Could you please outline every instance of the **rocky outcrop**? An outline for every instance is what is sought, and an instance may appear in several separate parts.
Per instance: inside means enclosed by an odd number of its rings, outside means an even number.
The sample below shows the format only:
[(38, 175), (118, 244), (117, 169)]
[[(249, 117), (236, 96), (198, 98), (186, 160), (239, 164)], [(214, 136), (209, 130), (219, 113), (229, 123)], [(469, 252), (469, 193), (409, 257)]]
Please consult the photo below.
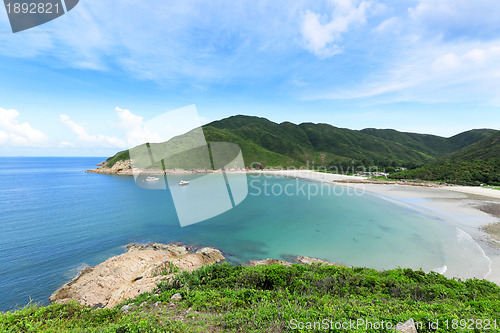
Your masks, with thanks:
[[(117, 161), (112, 167), (107, 166), (106, 162), (99, 163), (97, 168), (88, 170), (85, 173), (109, 174), (126, 175), (134, 175), (134, 173), (138, 175), (151, 175), (151, 176), (167, 174), (185, 174), (214, 173), (218, 173), (222, 172), (222, 169), (213, 170), (211, 169), (191, 169), (187, 170), (183, 169), (157, 169), (153, 168), (143, 169), (133, 168), (130, 160)], [(247, 170), (244, 168), (227, 168), (223, 171), (230, 172), (243, 172)]]
[(410, 319), (403, 323), (398, 323), (396, 327), (396, 331), (398, 332), (409, 333), (418, 333), (413, 319), (411, 317)]
[(265, 259), (257, 260), (250, 260), (249, 263), (250, 266), (264, 266), (275, 265), (275, 264), (279, 265), (290, 266), (292, 263), (285, 261), (269, 258)]
[(191, 271), (208, 264), (213, 264), (226, 260), (218, 249), (204, 247), (191, 254), (186, 246), (178, 244), (165, 244), (153, 243), (146, 245), (129, 245), (126, 253), (111, 258), (96, 266), (86, 268), (76, 277), (64, 285), (50, 296), (50, 302), (67, 303), (73, 300), (92, 307), (101, 307), (110, 308), (129, 298), (133, 298), (144, 292), (152, 291), (160, 281), (171, 278), (177, 271), (186, 270)]
[(133, 174), (130, 160), (122, 160), (124, 161), (119, 161), (114, 164), (111, 168), (107, 166), (105, 162), (100, 163), (98, 164), (98, 168), (85, 171), (88, 173), (110, 174), (132, 175)]
[[(111, 308), (127, 299), (136, 297), (142, 293), (152, 291), (158, 283), (169, 279), (181, 271), (192, 271), (209, 264), (219, 263), (225, 259), (221, 251), (214, 248), (208, 247), (197, 249), (188, 247), (180, 243), (162, 244), (157, 242), (144, 245), (138, 244), (128, 244), (126, 253), (110, 258), (98, 265), (84, 268), (78, 276), (68, 282), (52, 294), (49, 298), (51, 302), (60, 303), (67, 303), (73, 300), (85, 305), (96, 308), (100, 307)], [(293, 263), (304, 264), (316, 264), (339, 265), (339, 264), (319, 259), (301, 256), (289, 256), (291, 262), (274, 259), (267, 259), (250, 261), (251, 266), (271, 265), (276, 264), (289, 266)]]
[(338, 263), (332, 262), (326, 260), (304, 256), (296, 256), (294, 261), (299, 264), (311, 265), (312, 264), (323, 264), (337, 266), (345, 266), (343, 265)]
[(289, 266), (294, 263), (299, 264), (309, 265), (314, 264), (322, 264), (338, 266), (345, 266), (341, 264), (336, 263), (321, 259), (308, 257), (304, 256), (289, 256), (291, 261), (284, 261), (276, 259), (271, 258), (258, 260), (250, 260), (249, 263), (250, 266), (261, 266), (276, 265), (274, 264), (280, 265)]

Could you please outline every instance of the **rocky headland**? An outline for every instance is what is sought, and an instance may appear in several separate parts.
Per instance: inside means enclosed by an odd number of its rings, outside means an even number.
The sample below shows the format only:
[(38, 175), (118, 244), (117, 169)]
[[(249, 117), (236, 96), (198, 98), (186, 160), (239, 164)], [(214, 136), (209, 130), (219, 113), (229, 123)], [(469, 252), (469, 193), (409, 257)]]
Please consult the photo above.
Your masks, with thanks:
[(142, 293), (153, 290), (158, 283), (171, 277), (180, 270), (194, 270), (204, 265), (217, 263), (226, 260), (219, 250), (208, 247), (201, 248), (193, 252), (186, 246), (179, 244), (166, 244), (153, 243), (146, 245), (133, 244), (128, 246), (126, 253), (110, 258), (98, 265), (83, 269), (79, 275), (64, 285), (50, 296), (50, 302), (67, 303), (73, 300), (88, 306), (111, 308), (128, 298), (133, 298)]
[[(50, 296), (50, 301), (56, 303), (68, 303), (74, 300), (82, 304), (96, 308), (112, 308), (127, 299), (134, 298), (140, 294), (154, 290), (158, 283), (169, 279), (181, 271), (191, 271), (207, 265), (223, 262), (225, 258), (221, 251), (215, 248), (207, 247), (196, 249), (177, 243), (166, 244), (156, 243), (151, 243), (146, 245), (132, 244), (127, 246), (127, 252), (108, 259), (101, 264), (83, 269), (80, 274), (65, 284)], [(288, 266), (293, 263), (304, 264), (310, 264), (315, 263), (319, 264), (340, 265), (335, 263), (320, 259), (301, 256), (289, 256), (289, 262), (275, 259), (252, 260), (249, 264), (253, 266), (278, 264)]]
[[(97, 165), (97, 168), (88, 170), (87, 169), (86, 173), (111, 174), (132, 175), (133, 175), (133, 173), (130, 160), (125, 160), (123, 161), (119, 161), (115, 163), (112, 167), (107, 166), (106, 162), (102, 162)], [(162, 174), (163, 172), (162, 170), (158, 170), (158, 174)]]
[[(166, 170), (150, 168), (151, 169), (133, 169), (130, 160), (117, 161), (113, 166), (109, 167), (105, 162), (99, 163), (95, 169), (91, 169), (86, 171), (86, 173), (108, 174), (119, 175), (132, 175), (137, 174), (144, 175), (148, 175), (155, 176), (153, 175), (176, 174), (185, 174), (208, 173), (217, 173), (222, 171), (221, 169), (216, 170), (208, 169), (192, 169), (188, 170), (182, 169), (166, 169)], [(225, 169), (224, 171), (239, 172), (247, 170), (243, 168), (232, 168), (230, 169)]]

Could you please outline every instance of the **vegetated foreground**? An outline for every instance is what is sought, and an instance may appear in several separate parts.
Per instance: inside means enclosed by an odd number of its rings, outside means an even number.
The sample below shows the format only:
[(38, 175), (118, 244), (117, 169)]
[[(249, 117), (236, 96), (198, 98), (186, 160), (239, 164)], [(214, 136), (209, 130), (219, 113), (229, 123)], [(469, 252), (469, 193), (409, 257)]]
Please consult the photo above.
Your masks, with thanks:
[[(416, 323), (421, 323), (418, 332), (434, 332), (437, 323), (441, 332), (498, 332), (500, 324), (500, 287), (485, 280), (470, 279), (465, 281), (450, 279), (436, 273), (426, 273), (409, 269), (398, 269), (380, 272), (373, 269), (344, 267), (324, 265), (293, 265), (289, 267), (277, 265), (250, 267), (222, 265), (205, 266), (193, 272), (182, 272), (168, 282), (159, 285), (155, 291), (125, 302), (112, 309), (92, 309), (75, 303), (65, 304), (54, 304), (46, 307), (28, 306), (18, 311), (0, 315), (0, 332), (207, 332), (230, 331), (240, 332), (313, 331), (325, 331), (319, 325), (358, 324), (362, 318), (365, 323), (355, 327), (357, 331), (373, 332), (390, 331), (387, 327), (413, 318)], [(317, 329), (309, 330), (307, 325), (313, 327), (315, 321)], [(355, 330), (347, 326), (346, 332)], [(385, 327), (377, 327), (383, 322)]]

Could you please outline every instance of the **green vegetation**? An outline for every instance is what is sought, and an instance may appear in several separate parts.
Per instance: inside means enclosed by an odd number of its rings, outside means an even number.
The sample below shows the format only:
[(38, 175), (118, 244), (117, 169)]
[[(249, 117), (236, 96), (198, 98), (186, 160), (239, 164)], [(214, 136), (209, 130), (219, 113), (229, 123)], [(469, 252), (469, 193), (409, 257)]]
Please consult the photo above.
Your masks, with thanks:
[(400, 132), (390, 129), (370, 129), (363, 129), (362, 132), (399, 143), (407, 147), (410, 147), (434, 157), (446, 155), (466, 147), (487, 137), (494, 134), (498, 134), (498, 131), (489, 129), (479, 129), (467, 131), (456, 135), (449, 138), (445, 138), (433, 135)]
[[(252, 142), (268, 150), (290, 157), (304, 165), (308, 162), (317, 166), (324, 165), (351, 165), (354, 159), (356, 165), (362, 164), (366, 166), (373, 165), (388, 166), (392, 163), (398, 165), (402, 163), (413, 163), (419, 164), (432, 160), (432, 156), (383, 138), (379, 138), (362, 132), (348, 129), (339, 128), (326, 124), (319, 124), (305, 123), (298, 125), (287, 122), (278, 124), (263, 118), (238, 115), (211, 123), (205, 126), (230, 131), (244, 140)], [(244, 153), (245, 161), (252, 161), (247, 158)]]
[[(366, 129), (359, 131), (335, 127), (327, 124), (302, 123), (298, 125), (287, 122), (278, 124), (263, 118), (239, 115), (210, 123), (202, 127), (207, 142), (230, 142), (240, 146), (246, 167), (293, 167), (307, 166), (312, 169), (322, 166), (337, 173), (350, 174), (371, 169), (392, 172), (402, 167), (409, 170), (394, 173), (391, 177), (395, 179), (418, 179), (430, 181), (439, 181), (467, 185), (491, 184), (500, 185), (500, 144), (498, 131), (489, 129), (478, 129), (464, 132), (449, 138), (445, 138), (433, 135), (399, 132), (391, 129)], [(202, 169), (210, 168), (209, 161), (202, 158), (206, 154), (169, 154), (168, 163), (176, 168), (198, 166)], [(117, 154), (107, 160), (107, 166), (113, 166), (117, 161), (129, 159), (129, 150)], [(175, 150), (176, 142), (185, 142), (190, 138), (188, 134), (172, 139), (168, 144), (169, 151)], [(192, 161), (192, 155), (198, 156), (201, 161)], [(156, 147), (167, 146), (163, 143), (150, 145)], [(149, 156), (144, 156), (145, 161), (149, 161)]]
[[(289, 122), (278, 124), (263, 118), (238, 115), (204, 125), (203, 130), (207, 142), (231, 142), (240, 146), (247, 166), (251, 166), (252, 162), (257, 162), (264, 166), (300, 166), (309, 164), (343, 167), (362, 166), (394, 167), (403, 165), (409, 167), (421, 165), (432, 160), (436, 157), (464, 147), (497, 131), (491, 130), (475, 130), (463, 133), (449, 139), (429, 135), (410, 133), (404, 133), (393, 130), (382, 130), (368, 129), (360, 131), (339, 128), (326, 124), (318, 124), (306, 123), (296, 125)], [(111, 167), (118, 161), (129, 159), (128, 151), (118, 153), (107, 160), (107, 165)]]
[(119, 152), (113, 156), (109, 158), (105, 161), (107, 166), (111, 167), (115, 165), (117, 162), (126, 160), (130, 159), (129, 150), (127, 150)]
[(168, 262), (167, 266), (162, 269), (160, 273), (155, 275), (155, 276), (164, 275), (168, 275), (172, 274), (177, 273), (180, 271), (180, 268), (170, 262)]
[(441, 181), (463, 185), (472, 185), (476, 186), (481, 184), (500, 185), (500, 134), (497, 133), (482, 140), (441, 158), (420, 168), (394, 173), (390, 177), (395, 179), (404, 178), (414, 179), (416, 178), (424, 180)]
[[(203, 267), (193, 272), (182, 272), (168, 282), (160, 284), (155, 292), (143, 294), (112, 309), (92, 309), (75, 304), (60, 305), (56, 304), (46, 307), (30, 306), (13, 313), (8, 313), (0, 315), (0, 332), (205, 332), (209, 331), (256, 332), (290, 331), (294, 322), (317, 322), (324, 319), (340, 322), (361, 319), (374, 323), (384, 321), (394, 325), (412, 318), (423, 325), (419, 332), (435, 332), (428, 325), (439, 320), (439, 331), (474, 332), (486, 331), (477, 324), (485, 325), (485, 319), (491, 322), (489, 331), (498, 333), (500, 322), (500, 287), (488, 281), (473, 279), (464, 281), (448, 279), (436, 273), (426, 273), (409, 269), (398, 269), (380, 272), (372, 269), (316, 265), (308, 265), (246, 267), (224, 264)], [(452, 329), (453, 323), (459, 323), (459, 319), (474, 321), (473, 329)], [(371, 329), (364, 326), (357, 331), (377, 332), (390, 330)], [(182, 296), (182, 300), (170, 302), (171, 297), (178, 293)], [(130, 310), (127, 314), (119, 309), (126, 304)]]
[(500, 190), (500, 186), (486, 186), (486, 188), (495, 189), (496, 190)]

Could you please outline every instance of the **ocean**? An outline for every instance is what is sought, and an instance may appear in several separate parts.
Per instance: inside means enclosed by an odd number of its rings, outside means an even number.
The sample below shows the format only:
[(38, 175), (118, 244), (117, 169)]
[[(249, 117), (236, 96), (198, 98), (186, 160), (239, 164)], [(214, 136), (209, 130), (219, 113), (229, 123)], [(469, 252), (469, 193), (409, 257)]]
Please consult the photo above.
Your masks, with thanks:
[[(0, 163), (0, 311), (12, 310), (32, 302), (46, 304), (51, 293), (77, 274), (84, 267), (98, 264), (108, 258), (125, 252), (127, 243), (178, 242), (196, 246), (212, 246), (222, 250), (231, 263), (244, 263), (251, 259), (275, 258), (286, 259), (296, 255), (317, 257), (348, 265), (385, 269), (404, 267), (442, 272), (449, 276), (469, 277), (472, 270), (477, 277), (485, 277), (489, 272), (489, 260), (469, 235), (444, 220), (396, 202), (392, 202), (376, 195), (355, 193), (339, 186), (328, 185), (313, 195), (307, 189), (318, 185), (307, 180), (242, 174), (237, 176), (247, 180), (249, 187), (247, 196), (239, 205), (203, 222), (181, 227), (176, 212), (170, 190), (150, 190), (138, 187), (131, 176), (86, 174), (85, 170), (90, 169), (106, 158), (62, 158), (2, 157)], [(208, 194), (213, 174), (205, 178)], [(183, 176), (183, 180), (193, 180), (198, 175)]]

